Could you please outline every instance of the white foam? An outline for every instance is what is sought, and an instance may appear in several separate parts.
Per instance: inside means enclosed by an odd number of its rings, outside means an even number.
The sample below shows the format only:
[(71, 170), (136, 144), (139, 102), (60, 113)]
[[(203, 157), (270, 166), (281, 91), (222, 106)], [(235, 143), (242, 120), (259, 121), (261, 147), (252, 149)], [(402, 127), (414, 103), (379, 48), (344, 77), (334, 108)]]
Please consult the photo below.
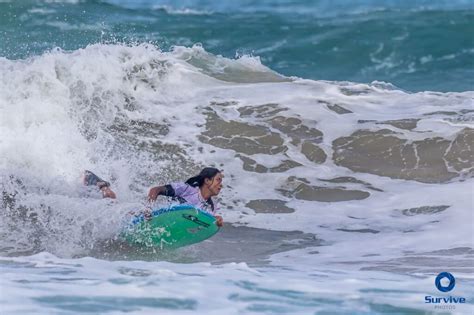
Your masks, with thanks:
[(172, 6), (166, 5), (153, 5), (152, 8), (154, 10), (163, 10), (167, 13), (173, 15), (210, 15), (214, 13), (212, 11), (200, 10), (193, 9), (184, 7), (180, 8), (173, 8)]
[[(36, 310), (60, 311), (73, 306), (92, 312), (102, 312), (106, 309), (114, 314), (132, 309), (134, 314), (151, 314), (162, 308), (166, 313), (181, 314), (199, 313), (214, 314), (261, 314), (262, 309), (297, 314), (305, 314), (316, 311), (369, 313), (376, 309), (380, 312), (411, 308), (416, 310), (433, 311), (433, 306), (423, 304), (425, 295), (437, 295), (434, 286), (434, 277), (410, 277), (378, 272), (366, 272), (363, 278), (358, 273), (335, 268), (328, 270), (302, 258), (299, 262), (300, 269), (261, 268), (257, 270), (249, 267), (244, 263), (213, 266), (205, 263), (193, 264), (173, 264), (164, 262), (118, 261), (111, 262), (89, 258), (73, 259), (60, 259), (47, 253), (41, 253), (24, 259), (19, 258), (1, 259), (3, 272), (2, 285), (10, 288), (2, 293), (2, 310), (12, 314), (32, 313)], [(472, 285), (466, 279), (458, 278), (456, 295), (467, 297)], [(171, 301), (177, 299), (176, 306), (168, 308), (161, 300)], [(469, 310), (470, 305), (457, 305), (457, 313)], [(24, 271), (27, 277), (17, 271)], [(213, 303), (208, 299), (211, 294)]]

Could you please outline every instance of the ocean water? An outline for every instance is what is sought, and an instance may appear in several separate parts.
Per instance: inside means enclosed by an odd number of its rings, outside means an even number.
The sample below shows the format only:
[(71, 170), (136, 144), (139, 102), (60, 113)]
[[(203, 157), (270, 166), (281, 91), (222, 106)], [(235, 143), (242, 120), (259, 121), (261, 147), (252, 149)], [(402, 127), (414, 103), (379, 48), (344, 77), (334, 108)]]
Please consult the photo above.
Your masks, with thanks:
[[(474, 275), (474, 92), (473, 88), (474, 10), (471, 1), (292, 1), (239, 1), (219, 3), (212, 1), (0, 1), (0, 299), (0, 314), (283, 314), (473, 314)], [(225, 226), (216, 236), (202, 243), (174, 251), (129, 247), (119, 237), (124, 217), (130, 211), (144, 208), (148, 189), (154, 185), (185, 180), (207, 165), (224, 169), (224, 189), (219, 197)], [(88, 168), (110, 181), (119, 199), (103, 200), (98, 191), (82, 186), (80, 173)], [(435, 286), (436, 276), (445, 270), (457, 278), (454, 290), (441, 293)], [(465, 304), (426, 304), (426, 297), (466, 297)], [(161, 198), (156, 206), (170, 203)]]
[(36, 1), (32, 0), (12, 1), (2, 0), (0, 4), (0, 55), (9, 59), (22, 59), (39, 55), (56, 47), (71, 51), (96, 43), (111, 43), (118, 42), (130, 44), (148, 42), (167, 51), (174, 46), (190, 47), (199, 42), (208, 52), (230, 58), (248, 55), (259, 57), (262, 63), (273, 70), (284, 75), (316, 80), (330, 80), (369, 83), (375, 80), (389, 82), (407, 91), (439, 91), (448, 92), (473, 90), (474, 80), (473, 60), (474, 56), (474, 6), (470, 0), (398, 0), (318, 1), (302, 0), (224, 1), (196, 0), (144, 0), (134, 1), (120, 0), (88, 1), (80, 0)]

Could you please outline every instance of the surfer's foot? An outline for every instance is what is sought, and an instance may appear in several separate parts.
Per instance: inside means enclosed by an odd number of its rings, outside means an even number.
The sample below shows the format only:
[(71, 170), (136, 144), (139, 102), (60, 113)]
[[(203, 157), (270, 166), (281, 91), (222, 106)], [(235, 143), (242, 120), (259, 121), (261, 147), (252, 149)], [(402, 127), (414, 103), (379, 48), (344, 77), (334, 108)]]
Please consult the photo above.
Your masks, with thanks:
[(93, 185), (97, 186), (102, 193), (103, 198), (110, 198), (114, 199), (116, 198), (116, 194), (110, 189), (110, 183), (106, 181), (103, 180), (93, 173), (91, 171), (85, 170), (84, 173), (83, 177), (83, 181), (84, 185), (89, 186)]

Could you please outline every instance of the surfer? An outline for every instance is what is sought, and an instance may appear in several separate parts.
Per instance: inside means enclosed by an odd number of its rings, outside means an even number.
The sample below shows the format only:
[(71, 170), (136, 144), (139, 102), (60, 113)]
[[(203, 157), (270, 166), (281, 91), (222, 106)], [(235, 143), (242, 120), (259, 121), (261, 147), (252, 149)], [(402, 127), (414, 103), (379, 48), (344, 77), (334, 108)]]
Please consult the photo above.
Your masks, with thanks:
[[(219, 209), (216, 201), (211, 198), (218, 195), (222, 188), (223, 173), (216, 168), (206, 167), (197, 175), (188, 179), (185, 183), (173, 183), (161, 186), (152, 187), (149, 191), (148, 196), (149, 201), (154, 202), (159, 195), (167, 196), (182, 203), (190, 204), (211, 213), (216, 219), (217, 226), (223, 226), (223, 218), (215, 213)], [(98, 187), (104, 198), (116, 199), (116, 194), (111, 190), (109, 182), (103, 180), (87, 169), (84, 173), (83, 183), (88, 186), (93, 185)]]
[(206, 167), (197, 175), (188, 179), (185, 183), (175, 183), (154, 187), (149, 190), (148, 197), (150, 201), (155, 201), (159, 195), (167, 196), (175, 199), (182, 203), (187, 203), (195, 206), (213, 214), (216, 218), (218, 226), (222, 226), (223, 220), (221, 216), (215, 215), (217, 208), (217, 203), (212, 198), (221, 192), (223, 175), (221, 171), (215, 168), (210, 167)]

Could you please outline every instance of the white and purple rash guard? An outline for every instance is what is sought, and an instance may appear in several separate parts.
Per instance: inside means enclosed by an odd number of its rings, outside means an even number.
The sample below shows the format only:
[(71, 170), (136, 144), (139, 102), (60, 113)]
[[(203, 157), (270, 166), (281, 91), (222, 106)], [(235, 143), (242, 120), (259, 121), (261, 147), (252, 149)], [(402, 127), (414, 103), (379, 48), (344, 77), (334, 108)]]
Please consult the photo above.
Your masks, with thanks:
[(196, 187), (191, 186), (185, 183), (173, 183), (165, 186), (165, 191), (164, 195), (176, 199), (181, 203), (187, 203), (214, 215), (215, 215), (217, 210), (219, 210), (218, 204), (210, 198), (206, 200), (201, 196), (200, 189)]

